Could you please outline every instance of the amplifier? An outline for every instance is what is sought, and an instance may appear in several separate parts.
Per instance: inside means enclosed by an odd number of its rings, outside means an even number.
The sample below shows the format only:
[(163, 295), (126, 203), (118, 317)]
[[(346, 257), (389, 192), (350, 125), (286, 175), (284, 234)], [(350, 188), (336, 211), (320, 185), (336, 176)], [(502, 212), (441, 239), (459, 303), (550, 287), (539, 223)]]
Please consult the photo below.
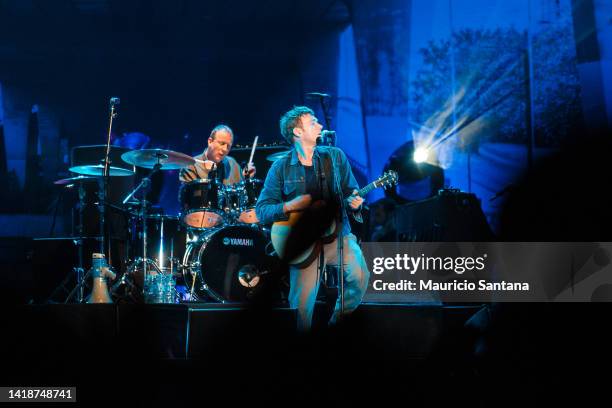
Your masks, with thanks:
[(489, 241), (495, 238), (482, 211), (479, 199), (474, 194), (451, 190), (441, 190), (437, 196), (424, 200), (411, 203), (396, 207), (393, 216), (396, 229), (396, 241), (401, 242), (467, 242)]

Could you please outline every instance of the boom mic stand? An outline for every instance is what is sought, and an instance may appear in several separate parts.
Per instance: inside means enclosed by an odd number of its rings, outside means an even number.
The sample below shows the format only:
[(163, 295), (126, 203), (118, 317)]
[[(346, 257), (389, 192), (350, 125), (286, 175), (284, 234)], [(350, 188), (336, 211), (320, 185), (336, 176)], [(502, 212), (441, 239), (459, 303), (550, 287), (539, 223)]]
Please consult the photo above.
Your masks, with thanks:
[[(120, 104), (120, 99), (116, 97), (111, 97), (109, 103), (110, 103), (109, 122), (105, 154), (103, 161), (104, 165), (102, 179), (99, 183), (98, 201), (98, 205), (100, 216), (100, 239), (99, 253), (107, 254), (108, 265), (111, 265), (110, 240), (110, 235), (107, 230), (106, 213), (106, 207), (108, 204), (108, 196), (110, 169), (110, 147), (113, 119), (117, 117), (117, 113), (115, 107)], [(81, 303), (85, 300), (84, 295), (84, 288), (85, 282), (91, 274), (92, 268), (84, 274), (82, 267), (83, 258), (82, 253), (82, 242), (83, 238), (79, 236), (79, 267), (75, 269), (77, 273), (77, 285), (67, 296), (65, 303), (68, 303), (78, 291), (78, 302)], [(80, 222), (82, 228), (82, 209)], [(105, 251), (106, 247), (108, 247), (108, 252)]]
[(321, 96), (320, 95), (319, 100), (324, 116), (325, 124), (327, 129), (331, 128), (330, 127), (330, 122), (331, 120), (329, 112), (329, 108), (326, 102), (326, 96)]
[(105, 247), (108, 246), (108, 254), (107, 258), (109, 266), (111, 264), (110, 243), (110, 236), (107, 230), (106, 213), (105, 208), (107, 204), (110, 169), (110, 148), (113, 119), (117, 117), (117, 113), (115, 107), (120, 104), (120, 99), (116, 97), (111, 97), (110, 100), (109, 124), (104, 162), (103, 179), (101, 185), (101, 191), (99, 199), (100, 203), (100, 230), (102, 238), (100, 249), (100, 253), (106, 254)]
[(338, 318), (338, 322), (343, 318), (344, 314), (345, 297), (344, 294), (344, 264), (343, 260), (344, 246), (343, 228), (344, 220), (344, 216), (346, 213), (346, 204), (344, 198), (338, 171), (334, 171), (336, 167), (333, 156), (330, 155), (332, 162), (332, 167), (334, 182), (334, 186), (337, 192), (337, 197), (340, 202), (340, 215), (338, 223), (337, 250), (338, 263), (337, 267), (338, 273), (338, 280), (340, 303), (340, 314)]
[(306, 97), (309, 98), (313, 99), (317, 98), (318, 99), (322, 109), (324, 116), (326, 128), (328, 128), (329, 130), (331, 120), (328, 107), (325, 101), (327, 99), (331, 97), (331, 95), (329, 94), (317, 92), (308, 92), (310, 93), (306, 93)]
[[(338, 263), (337, 267), (340, 302), (340, 314), (338, 320), (342, 319), (344, 315), (344, 264), (343, 260), (344, 246), (344, 237), (342, 236), (344, 220), (344, 214), (346, 214), (346, 204), (337, 171), (333, 171), (336, 167), (333, 156), (330, 156), (332, 161), (332, 168), (334, 183), (334, 187), (340, 203), (340, 216), (338, 219), (338, 226), (337, 249)], [(318, 98), (324, 117), (326, 128), (329, 129), (331, 120), (329, 112), (329, 108), (325, 100), (332, 96), (324, 93), (312, 92), (306, 96)], [(336, 141), (335, 132), (331, 131), (323, 131), (325, 132), (320, 139), (323, 145), (336, 146)]]

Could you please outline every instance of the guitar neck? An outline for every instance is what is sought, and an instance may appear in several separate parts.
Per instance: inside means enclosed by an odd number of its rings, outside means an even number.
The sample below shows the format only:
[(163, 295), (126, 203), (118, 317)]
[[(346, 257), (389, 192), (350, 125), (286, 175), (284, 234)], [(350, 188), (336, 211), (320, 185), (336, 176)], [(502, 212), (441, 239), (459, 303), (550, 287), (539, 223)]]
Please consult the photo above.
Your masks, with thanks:
[(359, 190), (358, 193), (359, 196), (363, 197), (373, 190), (377, 188), (376, 182), (372, 182), (367, 185)]

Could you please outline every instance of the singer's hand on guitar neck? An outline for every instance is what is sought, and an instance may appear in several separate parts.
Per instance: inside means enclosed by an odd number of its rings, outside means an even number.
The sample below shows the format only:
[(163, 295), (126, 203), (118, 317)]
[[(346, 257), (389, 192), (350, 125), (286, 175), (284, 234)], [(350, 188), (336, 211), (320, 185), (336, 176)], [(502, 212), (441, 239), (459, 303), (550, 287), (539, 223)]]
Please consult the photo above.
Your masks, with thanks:
[(312, 197), (309, 193), (304, 195), (301, 195), (296, 197), (292, 200), (284, 203), (283, 208), (285, 214), (292, 212), (300, 211), (305, 209), (309, 207), (312, 203)]

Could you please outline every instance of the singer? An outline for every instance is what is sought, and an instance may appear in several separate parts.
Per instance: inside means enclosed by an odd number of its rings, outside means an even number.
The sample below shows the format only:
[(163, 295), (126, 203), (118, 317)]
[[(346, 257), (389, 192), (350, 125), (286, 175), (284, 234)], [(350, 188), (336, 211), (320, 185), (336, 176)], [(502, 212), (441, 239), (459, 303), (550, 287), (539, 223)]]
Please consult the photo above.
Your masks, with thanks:
[[(343, 196), (347, 201), (347, 212), (358, 221), (362, 222), (360, 211), (363, 200), (357, 193), (358, 187), (345, 154), (339, 148), (324, 146), (317, 146), (317, 140), (321, 134), (322, 128), (312, 110), (306, 107), (295, 107), (283, 115), (280, 121), (280, 130), (282, 135), (293, 147), (291, 154), (274, 162), (267, 175), (262, 192), (257, 203), (256, 212), (258, 219), (265, 224), (290, 219), (289, 215), (309, 208), (312, 203), (333, 202), (335, 198), (334, 177), (338, 176)], [(320, 267), (328, 263), (337, 263), (337, 238), (330, 243), (326, 243), (316, 259), (305, 267), (290, 266), (290, 288), (289, 299), (290, 305), (298, 310), (298, 326), (301, 331), (310, 330), (315, 302), (320, 282)], [(343, 227), (339, 234), (344, 243), (343, 257), (345, 289), (344, 311), (349, 314), (360, 304), (368, 284), (369, 274), (366, 263), (356, 238), (351, 232), (347, 214), (339, 214)], [(335, 323), (340, 316), (341, 305), (339, 297), (330, 323)]]

